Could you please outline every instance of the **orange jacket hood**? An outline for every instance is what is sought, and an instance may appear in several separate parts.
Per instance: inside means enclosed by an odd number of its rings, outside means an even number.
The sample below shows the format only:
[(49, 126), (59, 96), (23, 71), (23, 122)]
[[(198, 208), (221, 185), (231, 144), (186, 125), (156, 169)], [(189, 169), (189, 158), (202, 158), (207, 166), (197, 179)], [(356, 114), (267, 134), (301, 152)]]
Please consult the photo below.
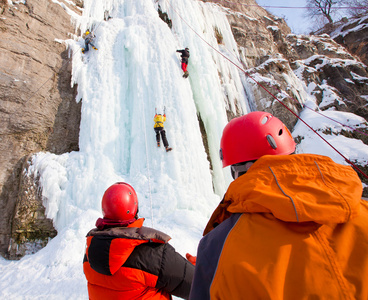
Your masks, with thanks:
[(232, 213), (270, 213), (280, 220), (287, 222), (314, 222), (319, 224), (336, 223), (344, 223), (358, 215), (362, 193), (362, 184), (356, 173), (351, 167), (335, 163), (328, 157), (309, 154), (295, 154), (297, 155), (264, 156), (257, 160), (247, 173), (241, 176), (231, 183), (222, 201), (213, 214), (205, 230), (205, 234), (211, 230), (216, 223), (220, 223)]

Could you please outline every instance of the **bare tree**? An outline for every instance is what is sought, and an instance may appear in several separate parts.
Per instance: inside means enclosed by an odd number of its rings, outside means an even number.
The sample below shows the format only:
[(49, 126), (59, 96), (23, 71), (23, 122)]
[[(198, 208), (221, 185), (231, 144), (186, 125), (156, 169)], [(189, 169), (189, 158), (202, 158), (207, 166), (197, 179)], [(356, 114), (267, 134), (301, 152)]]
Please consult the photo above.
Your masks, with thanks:
[(368, 13), (368, 0), (344, 0), (343, 3), (349, 7), (348, 14), (352, 16), (357, 16)]
[(323, 15), (327, 19), (329, 24), (333, 23), (332, 15), (333, 11), (333, 6), (337, 4), (338, 1), (328, 0), (307, 0), (307, 16), (312, 19), (316, 17), (317, 16)]

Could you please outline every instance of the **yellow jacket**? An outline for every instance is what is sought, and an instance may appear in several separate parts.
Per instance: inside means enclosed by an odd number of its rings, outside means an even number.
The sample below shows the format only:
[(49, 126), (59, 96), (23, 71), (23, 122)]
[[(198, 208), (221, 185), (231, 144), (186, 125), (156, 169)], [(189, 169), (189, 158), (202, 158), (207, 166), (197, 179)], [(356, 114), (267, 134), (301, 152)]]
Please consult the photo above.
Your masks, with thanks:
[(306, 154), (284, 156), (265, 156), (256, 161), (249, 171), (231, 183), (222, 201), (213, 214), (206, 228), (198, 249), (198, 255), (190, 299), (291, 299), (368, 299), (368, 203), (361, 199), (362, 191), (362, 184), (352, 167), (335, 163), (328, 157)]
[(154, 118), (154, 123), (155, 121), (154, 128), (162, 128), (164, 127), (164, 123), (166, 120), (166, 115), (156, 114)]

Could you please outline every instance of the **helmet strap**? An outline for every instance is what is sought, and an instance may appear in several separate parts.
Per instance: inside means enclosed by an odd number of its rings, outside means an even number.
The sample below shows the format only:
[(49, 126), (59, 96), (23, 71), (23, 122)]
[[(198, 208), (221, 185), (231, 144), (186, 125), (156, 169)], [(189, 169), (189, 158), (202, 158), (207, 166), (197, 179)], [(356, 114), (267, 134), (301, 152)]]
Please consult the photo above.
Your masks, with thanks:
[(137, 211), (135, 216), (134, 217), (137, 221), (139, 218), (138, 214), (139, 212), (139, 207), (137, 207)]
[(232, 165), (231, 166), (231, 172), (233, 179), (236, 179), (242, 175), (244, 175), (254, 163), (257, 160), (252, 160), (254, 161), (249, 161)]

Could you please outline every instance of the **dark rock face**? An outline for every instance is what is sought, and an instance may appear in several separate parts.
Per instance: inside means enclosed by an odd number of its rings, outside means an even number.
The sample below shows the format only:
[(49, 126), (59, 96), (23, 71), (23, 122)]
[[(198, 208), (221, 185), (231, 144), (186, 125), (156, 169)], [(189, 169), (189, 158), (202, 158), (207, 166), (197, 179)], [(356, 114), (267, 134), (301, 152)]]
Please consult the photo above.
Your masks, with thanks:
[(354, 18), (348, 21), (346, 19), (346, 24), (341, 25), (340, 28), (333, 30), (326, 30), (325, 32), (329, 33), (336, 42), (342, 45), (348, 49), (351, 53), (359, 57), (364, 64), (368, 66), (368, 16)]
[(303, 77), (307, 84), (315, 83), (315, 94), (318, 99), (322, 97), (322, 87), (325, 83), (338, 94), (342, 101), (320, 106), (320, 109), (325, 110), (333, 107), (337, 110), (351, 112), (360, 116), (368, 120), (368, 111), (366, 105), (366, 100), (361, 96), (368, 95), (368, 68), (342, 47), (341, 47), (327, 35), (317, 36), (307, 36), (303, 37), (290, 35), (286, 38), (301, 58), (297, 65), (293, 69), (303, 66), (304, 70)]
[[(305, 86), (314, 87), (312, 93), (316, 98), (320, 110), (332, 109), (354, 113), (368, 120), (368, 110), (367, 106), (368, 84), (367, 52), (368, 38), (368, 17), (361, 17), (342, 26), (337, 32), (336, 27), (327, 32), (333, 34), (333, 40), (328, 34), (314, 35), (298, 35), (291, 34), (290, 30), (282, 19), (273, 16), (260, 7), (252, 0), (235, 0), (230, 3), (221, 0), (221, 5), (228, 8), (228, 20), (231, 25), (233, 34), (243, 57), (243, 62), (253, 94), (253, 108), (270, 112), (284, 122), (288, 128), (292, 129), (298, 119), (285, 109), (287, 108), (298, 115), (302, 108), (301, 102), (303, 86), (298, 86), (298, 80), (294, 80), (297, 76)], [(350, 133), (339, 133), (360, 139), (368, 145), (368, 137), (363, 133), (368, 133), (366, 129)], [(339, 101), (330, 102), (322, 101), (324, 92), (337, 94)], [(368, 180), (358, 173), (363, 183), (368, 184)], [(365, 188), (363, 195), (368, 196), (368, 188)], [(365, 170), (367, 166), (358, 166), (361, 170)], [(271, 93), (276, 96), (277, 100), (269, 94)], [(219, 2), (215, 0), (206, 2)], [(255, 84), (254, 79), (259, 83)]]
[[(242, 4), (232, 7), (243, 14), (229, 13), (228, 17), (231, 24), (234, 36), (240, 48), (244, 52), (245, 65), (251, 68), (247, 70), (251, 74), (257, 73), (268, 78), (272, 78), (274, 85), (264, 85), (273, 93), (277, 95), (280, 90), (285, 91), (290, 97), (283, 100), (284, 104), (297, 113), (301, 111), (301, 106), (291, 99), (299, 100), (300, 96), (297, 91), (290, 89), (290, 83), (286, 82), (283, 76), (294, 77), (291, 73), (303, 64), (306, 68), (327, 61), (331, 63), (317, 68), (314, 72), (304, 73), (303, 79), (309, 83), (314, 82), (318, 88), (324, 80), (344, 99), (344, 105), (335, 103), (334, 107), (339, 110), (352, 112), (361, 116), (368, 120), (366, 100), (360, 96), (367, 95), (368, 86), (364, 78), (368, 78), (368, 69), (364, 64), (357, 62), (353, 64), (343, 63), (344, 60), (356, 60), (357, 58), (333, 40), (326, 34), (318, 36), (298, 36), (290, 34), (290, 30), (282, 19), (276, 18), (269, 14), (259, 7), (253, 8), (256, 3), (250, 0), (237, 1)], [(258, 110), (266, 110), (276, 115), (291, 128), (295, 125), (296, 119), (288, 115), (278, 102), (273, 99), (268, 93), (256, 86), (253, 92), (258, 95), (255, 105)], [(349, 28), (344, 28), (345, 31), (350, 30), (348, 35), (344, 35), (345, 40), (350, 37), (349, 45), (354, 45), (353, 40), (360, 45), (355, 47), (361, 49), (367, 46), (367, 35), (363, 32), (352, 30), (351, 23)], [(363, 21), (357, 21), (353, 24), (357, 26), (363, 22), (368, 22), (368, 17)], [(359, 55), (363, 60), (365, 55)], [(323, 108), (328, 109), (331, 105)], [(350, 50), (354, 48), (346, 47)], [(368, 29), (364, 27), (363, 31)]]
[(36, 252), (47, 244), (50, 238), (56, 237), (57, 232), (53, 226), (52, 220), (45, 217), (45, 209), (42, 202), (42, 197), (41, 190), (39, 187), (39, 178), (34, 178), (34, 174), (29, 171), (31, 157), (29, 157), (22, 166), (20, 177), (18, 196), (15, 208), (15, 213), (12, 220), (11, 237), (7, 253), (8, 259), (17, 259), (22, 257), (26, 254), (31, 254)]
[[(19, 242), (32, 241), (41, 244), (56, 234), (50, 220), (43, 222), (42, 226), (38, 223), (44, 210), (39, 194), (31, 182), (25, 181), (23, 174), (29, 155), (42, 151), (47, 151), (58, 154), (71, 151), (78, 150), (79, 127), (81, 104), (75, 101), (76, 87), (71, 88), (71, 61), (65, 45), (55, 41), (68, 39), (70, 34), (75, 30), (70, 17), (60, 5), (44, 0), (29, 0), (24, 4), (9, 5), (2, 2), (1, 7), (0, 30), (1, 34), (0, 45), (0, 146), (0, 213), (2, 217), (0, 221), (0, 253), (6, 257), (15, 258), (21, 254), (15, 252), (13, 246), (9, 247), (10, 240)], [(76, 12), (80, 12), (78, 7), (63, 3)], [(39, 225), (41, 229), (36, 229)]]

